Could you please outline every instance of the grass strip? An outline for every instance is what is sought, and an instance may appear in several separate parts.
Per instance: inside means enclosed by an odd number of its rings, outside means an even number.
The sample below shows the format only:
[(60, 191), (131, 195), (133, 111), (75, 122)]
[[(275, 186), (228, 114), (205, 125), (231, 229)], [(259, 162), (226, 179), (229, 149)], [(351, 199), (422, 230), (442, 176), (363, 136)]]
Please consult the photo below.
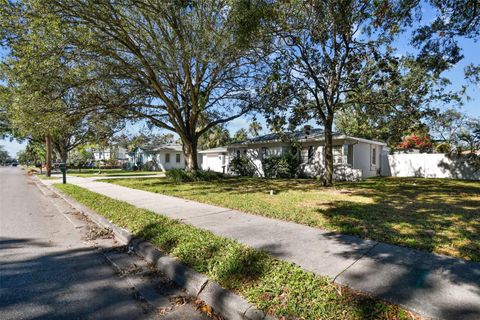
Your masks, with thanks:
[(306, 271), (291, 263), (276, 259), (264, 252), (247, 247), (237, 242), (160, 215), (70, 184), (55, 184), (55, 187), (110, 220), (117, 225), (128, 230), (141, 239), (147, 240), (165, 252), (176, 257), (185, 264), (206, 275), (212, 280), (244, 297), (251, 303), (270, 314), (287, 319), (412, 319), (413, 315), (401, 308), (352, 291), (332, 283), (328, 277), (321, 277)]

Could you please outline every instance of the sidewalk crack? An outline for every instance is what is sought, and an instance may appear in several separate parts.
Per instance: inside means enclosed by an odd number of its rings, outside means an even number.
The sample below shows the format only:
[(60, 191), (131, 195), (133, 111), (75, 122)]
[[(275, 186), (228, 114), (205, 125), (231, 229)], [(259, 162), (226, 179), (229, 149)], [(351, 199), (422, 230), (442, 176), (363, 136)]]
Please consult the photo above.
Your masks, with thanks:
[(208, 278), (202, 285), (200, 289), (196, 295), (196, 298), (200, 297), (199, 296), (205, 288), (209, 282)]
[(343, 270), (339, 273), (333, 278), (332, 282), (336, 282), (336, 279), (341, 275), (344, 273), (360, 260), (371, 252), (376, 246), (380, 244), (380, 242), (377, 242), (367, 250), (358, 258), (349, 265)]

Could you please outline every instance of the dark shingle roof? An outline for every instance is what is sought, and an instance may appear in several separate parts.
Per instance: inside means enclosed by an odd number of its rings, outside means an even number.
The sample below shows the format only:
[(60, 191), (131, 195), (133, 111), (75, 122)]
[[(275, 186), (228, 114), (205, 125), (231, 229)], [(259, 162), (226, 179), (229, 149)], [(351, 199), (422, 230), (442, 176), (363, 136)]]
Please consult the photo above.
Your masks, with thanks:
[(149, 144), (134, 149), (140, 149), (149, 152), (168, 151), (182, 151), (182, 145), (178, 144), (171, 144), (155, 145)]
[[(232, 145), (245, 144), (257, 143), (266, 142), (273, 142), (282, 140), (282, 137), (288, 140), (294, 140), (299, 141), (297, 140), (312, 139), (320, 139), (324, 137), (324, 133), (323, 129), (318, 128), (314, 129), (310, 129), (309, 135), (306, 135), (303, 129), (290, 133), (286, 133), (282, 134), (272, 133), (253, 138), (243, 141), (232, 144)], [(333, 135), (337, 135), (339, 134), (334, 132)]]

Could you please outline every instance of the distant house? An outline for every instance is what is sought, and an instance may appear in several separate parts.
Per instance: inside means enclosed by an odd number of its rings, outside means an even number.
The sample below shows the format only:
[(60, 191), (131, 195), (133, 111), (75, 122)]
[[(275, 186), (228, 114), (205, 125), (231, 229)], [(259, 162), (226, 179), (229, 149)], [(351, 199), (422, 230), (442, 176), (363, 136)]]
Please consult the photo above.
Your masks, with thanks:
[(185, 167), (183, 150), (181, 145), (175, 144), (164, 144), (166, 145), (152, 146), (148, 146), (138, 147), (128, 153), (128, 157), (130, 165), (145, 166), (150, 170), (159, 170), (163, 171), (173, 169), (182, 169)]
[(108, 161), (115, 160), (120, 164), (124, 163), (127, 159), (127, 151), (125, 148), (117, 146), (112, 146), (104, 148), (92, 149), (91, 148), (92, 155), (93, 153), (93, 160), (96, 161)]
[[(210, 168), (218, 172), (223, 172), (223, 164), (219, 165), (223, 158), (227, 164), (232, 157), (244, 155), (249, 158), (257, 168), (260, 175), (264, 174), (261, 163), (263, 158), (275, 155), (280, 155), (293, 151), (301, 160), (300, 170), (306, 176), (314, 177), (321, 176), (324, 171), (324, 153), (325, 145), (324, 132), (320, 129), (310, 129), (289, 134), (283, 139), (277, 134), (269, 134), (250, 139), (242, 142), (226, 146), (226, 155), (222, 148), (219, 153), (213, 149), (202, 151), (203, 157), (202, 169)], [(386, 144), (382, 142), (360, 138), (334, 133), (333, 140), (334, 176), (335, 180), (353, 180), (380, 175), (380, 155)], [(292, 141), (296, 147), (292, 151)], [(218, 160), (213, 159), (218, 156)]]
[(214, 148), (200, 151), (198, 152), (201, 157), (201, 166), (202, 170), (210, 170), (223, 173), (228, 173), (228, 165), (230, 160), (229, 153), (227, 147), (217, 147), (219, 148)]

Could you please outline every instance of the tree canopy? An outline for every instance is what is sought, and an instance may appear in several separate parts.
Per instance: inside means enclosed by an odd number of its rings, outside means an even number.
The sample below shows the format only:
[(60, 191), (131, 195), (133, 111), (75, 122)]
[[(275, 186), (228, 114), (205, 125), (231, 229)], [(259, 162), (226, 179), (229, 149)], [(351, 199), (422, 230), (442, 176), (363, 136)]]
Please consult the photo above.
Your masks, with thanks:
[(137, 1), (129, 0), (118, 2), (105, 1), (31, 0), (47, 12), (56, 16), (64, 27), (77, 30), (76, 34), (71, 34), (68, 43), (78, 56), (96, 62), (95, 76), (99, 79), (110, 79), (123, 97), (132, 97), (129, 101), (111, 108), (128, 112), (129, 116), (148, 120), (154, 125), (177, 133), (182, 139), (187, 169), (193, 170), (198, 168), (196, 153), (198, 139), (211, 128), (239, 117), (256, 108), (259, 95), (254, 93), (262, 79), (259, 75), (261, 64), (255, 53), (259, 37), (260, 12), (263, 6), (261, 1), (232, 0), (198, 1)]
[[(332, 128), (354, 135), (385, 140), (391, 145), (397, 145), (406, 133), (421, 130), (426, 118), (438, 116), (437, 103), (453, 106), (460, 103), (462, 92), (447, 92), (449, 82), (441, 74), (462, 58), (457, 37), (479, 39), (478, 1), (354, 0), (273, 1), (265, 0), (160, 1), (154, 0), (24, 0), (7, 1), (0, 9), (0, 43), (8, 48), (2, 71), (3, 86), (0, 93), (0, 134), (8, 133), (38, 141), (47, 136), (52, 138), (55, 149), (61, 154), (88, 139), (100, 142), (102, 135), (109, 136), (127, 120), (138, 121), (178, 134), (182, 143), (187, 170), (198, 170), (197, 149), (219, 146), (231, 140), (225, 123), (242, 116), (263, 112), (272, 131), (292, 130), (299, 125), (316, 122), (325, 130), (325, 184), (331, 184), (333, 175)], [(419, 50), (418, 55), (398, 55), (394, 41), (416, 22), (425, 3), (437, 10), (435, 19), (415, 29), (412, 42)], [(259, 135), (262, 129), (258, 121), (252, 121), (249, 128), (238, 131), (233, 139), (237, 141)], [(478, 66), (470, 65), (466, 74), (472, 81), (478, 81)], [(148, 135), (148, 139), (160, 144), (164, 139)]]

